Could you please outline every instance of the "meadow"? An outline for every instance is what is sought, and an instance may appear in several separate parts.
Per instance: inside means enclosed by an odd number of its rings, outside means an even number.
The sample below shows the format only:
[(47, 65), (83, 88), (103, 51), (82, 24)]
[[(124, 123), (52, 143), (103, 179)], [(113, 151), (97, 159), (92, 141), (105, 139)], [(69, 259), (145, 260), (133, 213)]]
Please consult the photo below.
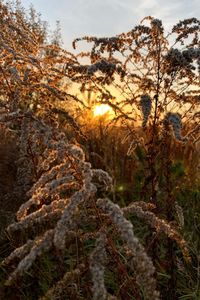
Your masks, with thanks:
[(27, 13), (18, 1), (7, 2), (0, 0), (0, 205), (0, 299), (15, 300), (91, 300), (200, 300), (200, 141), (200, 20), (193, 18), (181, 21), (174, 25), (170, 33), (166, 33), (161, 20), (150, 17), (145, 18), (128, 32), (112, 37), (93, 37), (87, 36), (73, 40), (74, 54), (62, 48), (59, 22), (52, 36), (33, 7)]

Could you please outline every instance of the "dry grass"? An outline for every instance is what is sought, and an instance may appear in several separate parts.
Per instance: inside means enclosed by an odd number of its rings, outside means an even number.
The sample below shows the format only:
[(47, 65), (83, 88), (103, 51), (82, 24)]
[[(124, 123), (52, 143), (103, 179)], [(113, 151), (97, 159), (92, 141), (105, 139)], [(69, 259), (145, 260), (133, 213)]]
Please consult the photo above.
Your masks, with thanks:
[[(74, 55), (61, 48), (57, 38), (50, 44), (45, 38), (45, 30), (39, 17), (34, 20), (25, 14), (17, 1), (12, 7), (0, 0), (0, 23), (2, 30), (0, 41), (1, 54), (0, 61), (0, 107), (0, 214), (1, 218), (0, 249), (0, 298), (9, 300), (16, 299), (22, 300), (101, 299), (167, 300), (184, 299), (198, 300), (200, 296), (199, 257), (200, 242), (199, 237), (200, 224), (199, 203), (200, 198), (199, 165), (199, 68), (200, 64), (199, 35), (200, 21), (194, 18), (182, 21), (175, 25), (171, 33), (175, 38), (174, 48), (170, 47), (161, 21), (150, 17), (144, 19), (142, 23), (131, 31), (112, 38), (85, 37), (74, 41), (74, 48), (80, 39), (92, 44), (91, 52)], [(112, 121), (105, 116), (93, 118), (90, 100), (86, 101), (82, 97), (85, 92), (89, 94), (94, 93), (96, 102), (110, 105), (116, 114)], [(68, 93), (69, 82), (75, 84), (80, 94)], [(91, 62), (87, 65), (83, 64), (85, 56)], [(189, 33), (192, 39), (186, 39)]]

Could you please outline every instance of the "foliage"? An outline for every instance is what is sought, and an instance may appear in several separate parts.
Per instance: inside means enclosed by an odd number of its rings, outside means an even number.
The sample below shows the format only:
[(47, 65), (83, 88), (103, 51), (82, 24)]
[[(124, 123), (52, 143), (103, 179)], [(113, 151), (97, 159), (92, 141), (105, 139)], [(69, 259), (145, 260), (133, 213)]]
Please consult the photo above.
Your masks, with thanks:
[[(18, 2), (13, 5), (0, 1), (1, 30), (0, 37), (0, 117), (1, 131), (0, 162), (1, 212), (9, 215), (0, 225), (9, 227), (0, 235), (1, 263), (0, 274), (1, 278), (0, 297), (4, 299), (132, 299), (141, 300), (172, 299), (198, 299), (199, 295), (199, 171), (199, 112), (200, 46), (199, 35), (200, 21), (194, 18), (181, 21), (173, 27), (171, 33), (166, 35), (161, 21), (150, 17), (145, 18), (141, 23), (130, 31), (111, 38), (86, 37), (73, 41), (74, 48), (81, 39), (93, 44), (91, 51), (87, 53), (72, 54), (62, 49), (59, 22), (54, 33), (52, 41), (48, 42), (46, 27), (32, 6), (28, 16)], [(92, 114), (92, 102), (109, 104), (115, 113), (112, 120), (105, 116), (95, 118)], [(91, 102), (91, 94), (95, 94), (95, 100)], [(83, 98), (88, 92), (88, 100)]]

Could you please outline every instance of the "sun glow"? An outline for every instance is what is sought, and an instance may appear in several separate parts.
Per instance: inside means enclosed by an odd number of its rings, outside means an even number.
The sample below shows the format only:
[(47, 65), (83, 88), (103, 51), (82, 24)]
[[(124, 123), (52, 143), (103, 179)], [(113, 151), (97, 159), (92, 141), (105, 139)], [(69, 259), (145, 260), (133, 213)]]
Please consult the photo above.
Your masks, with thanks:
[(102, 116), (106, 115), (110, 118), (112, 118), (114, 116), (114, 112), (112, 108), (107, 104), (98, 104), (94, 106), (93, 109), (93, 113), (94, 117)]

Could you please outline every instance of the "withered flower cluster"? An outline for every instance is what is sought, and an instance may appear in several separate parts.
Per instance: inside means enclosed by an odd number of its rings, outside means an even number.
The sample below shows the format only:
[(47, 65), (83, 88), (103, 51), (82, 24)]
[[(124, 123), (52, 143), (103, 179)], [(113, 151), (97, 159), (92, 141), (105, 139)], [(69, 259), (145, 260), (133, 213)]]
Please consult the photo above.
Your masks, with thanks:
[[(172, 158), (167, 154), (172, 138), (170, 128), (172, 129), (175, 139), (181, 144), (190, 140), (197, 142), (199, 138), (199, 76), (200, 60), (199, 21), (194, 18), (179, 22), (172, 30), (171, 35), (166, 36), (161, 20), (148, 17), (130, 31), (110, 38), (83, 37), (74, 41), (73, 45), (82, 40), (93, 44), (91, 51), (87, 53), (71, 54), (56, 44), (49, 44), (45, 38), (45, 28), (39, 20), (35, 22), (25, 18), (22, 10), (10, 7), (0, 0), (0, 23), (1, 27), (0, 40), (0, 123), (11, 130), (15, 131), (18, 138), (19, 156), (17, 162), (17, 184), (24, 196), (24, 201), (16, 213), (16, 219), (7, 228), (8, 235), (14, 240), (17, 235), (23, 237), (0, 265), (8, 272), (3, 286), (14, 286), (16, 282), (20, 282), (40, 259), (42, 255), (54, 254), (58, 261), (64, 261), (70, 247), (77, 250), (72, 255), (72, 268), (64, 270), (61, 275), (41, 299), (58, 299), (69, 292), (70, 284), (74, 284), (75, 293), (84, 297), (84, 292), (94, 299), (117, 299), (116, 291), (110, 291), (107, 286), (107, 271), (113, 270), (120, 275), (121, 270), (126, 281), (135, 283), (131, 296), (139, 299), (138, 294), (149, 300), (157, 300), (161, 298), (157, 286), (154, 262), (134, 233), (132, 221), (128, 220), (128, 215), (133, 215), (142, 220), (158, 235), (163, 232), (168, 239), (179, 246), (186, 261), (191, 261), (185, 239), (178, 233), (169, 212), (163, 219), (156, 214), (159, 207), (158, 194), (164, 195), (171, 211), (177, 210), (182, 224), (184, 220), (181, 208), (171, 195), (169, 169)], [(88, 160), (87, 145), (81, 145), (82, 129), (68, 110), (72, 102), (82, 108), (89, 108), (80, 97), (67, 91), (68, 82), (77, 84), (79, 91), (94, 91), (100, 102), (108, 104), (113, 108), (116, 114), (115, 121), (121, 120), (122, 124), (127, 126), (126, 140), (131, 140), (128, 152), (130, 156), (142, 146), (144, 149), (147, 174), (141, 192), (141, 200), (121, 207), (112, 201), (113, 183), (111, 176), (104, 170), (94, 168)], [(165, 182), (164, 189), (159, 180), (156, 158), (162, 158), (162, 177)], [(60, 120), (64, 118), (72, 128), (74, 140)], [(190, 120), (191, 130), (182, 134), (185, 120)], [(139, 133), (135, 131), (135, 123), (142, 124), (142, 136), (138, 137)], [(144, 190), (149, 188), (147, 195), (151, 202), (143, 201)], [(169, 37), (175, 35), (174, 45), (169, 44)], [(83, 64), (86, 57), (89, 63)], [(188, 37), (193, 36), (192, 42)]]

